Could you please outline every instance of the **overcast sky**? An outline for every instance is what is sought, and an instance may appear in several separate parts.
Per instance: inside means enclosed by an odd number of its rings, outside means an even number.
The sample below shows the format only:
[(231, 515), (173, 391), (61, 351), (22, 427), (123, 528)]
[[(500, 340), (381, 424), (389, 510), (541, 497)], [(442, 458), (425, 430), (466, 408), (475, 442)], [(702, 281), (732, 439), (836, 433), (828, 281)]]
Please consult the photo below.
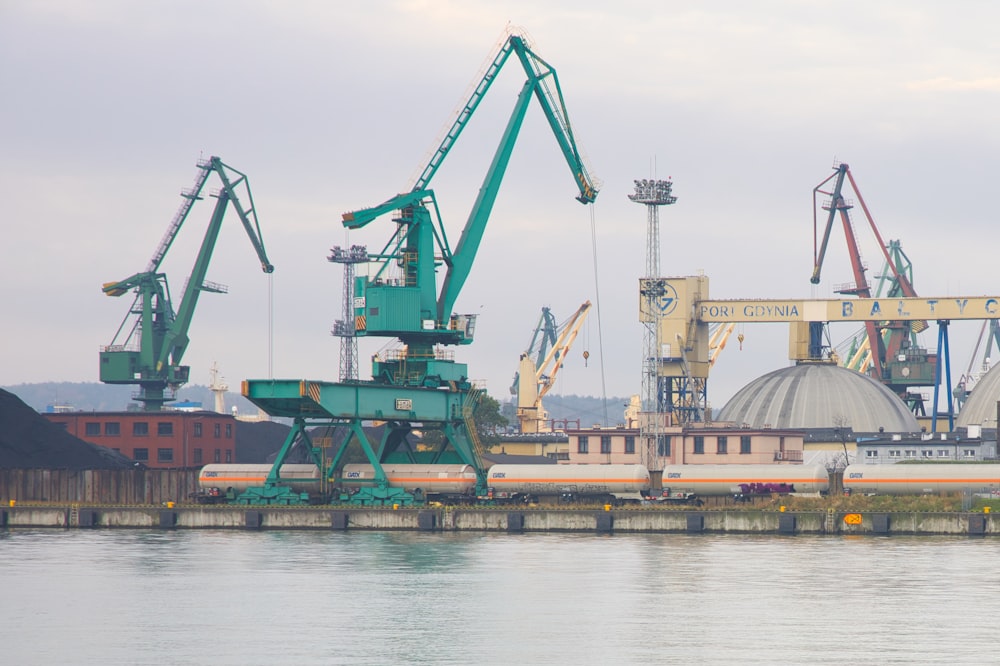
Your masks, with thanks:
[[(851, 277), (842, 231), (835, 231), (819, 287), (809, 285), (813, 262), (813, 188), (847, 161), (885, 239), (898, 239), (914, 265), (914, 285), (922, 296), (995, 294), (1000, 91), (1000, 7), (991, 2), (804, 2), (504, 2), (452, 1), (350, 2), (0, 0), (0, 307), (0, 385), (49, 381), (98, 381), (98, 349), (111, 342), (131, 300), (104, 296), (100, 285), (143, 270), (196, 174), (197, 159), (214, 155), (248, 175), (273, 273), (273, 356), (269, 351), (269, 284), (235, 215), (229, 213), (207, 278), (230, 286), (228, 294), (201, 297), (184, 363), (192, 367), (192, 383), (206, 384), (214, 361), (234, 388), (244, 378), (338, 379), (339, 343), (329, 332), (341, 312), (342, 268), (326, 261), (331, 246), (358, 243), (381, 248), (393, 230), (387, 217), (347, 236), (340, 214), (379, 203), (411, 186), (510, 26), (522, 29), (536, 52), (557, 70), (578, 141), (602, 187), (593, 211), (575, 201), (576, 187), (539, 108), (532, 104), (477, 257), (455, 311), (479, 314), (475, 343), (456, 352), (494, 396), (503, 400), (544, 305), (563, 321), (588, 298), (598, 306), (577, 339), (554, 393), (621, 396), (639, 392), (642, 330), (637, 320), (637, 282), (645, 266), (646, 210), (627, 199), (636, 177), (672, 178), (678, 202), (661, 213), (661, 265), (664, 275), (708, 274), (713, 298), (826, 298)], [(476, 195), (525, 74), (512, 59), (432, 183), (454, 243)], [(732, 337), (709, 379), (709, 400), (717, 409), (754, 377), (787, 365), (787, 325), (744, 325), (742, 346)], [(162, 266), (178, 301), (211, 213), (211, 202), (198, 204)], [(952, 372), (957, 378), (970, 362), (979, 323), (952, 325)], [(879, 273), (882, 260), (857, 208), (854, 220), (872, 273)], [(360, 353), (363, 367), (385, 340), (364, 341)], [(937, 345), (933, 328), (924, 345)]]

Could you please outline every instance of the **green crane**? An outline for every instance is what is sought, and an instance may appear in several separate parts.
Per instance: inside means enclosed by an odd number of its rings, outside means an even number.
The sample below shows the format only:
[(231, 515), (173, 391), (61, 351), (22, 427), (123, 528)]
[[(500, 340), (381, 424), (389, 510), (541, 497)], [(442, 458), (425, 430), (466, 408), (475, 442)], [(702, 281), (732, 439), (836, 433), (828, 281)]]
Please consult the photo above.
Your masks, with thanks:
[[(265, 273), (274, 272), (262, 244), (259, 226), (246, 175), (225, 164), (217, 157), (198, 161), (198, 173), (193, 187), (182, 192), (183, 201), (145, 270), (120, 281), (106, 283), (102, 288), (106, 295), (118, 297), (130, 291), (135, 292), (135, 299), (112, 341), (100, 351), (100, 378), (103, 383), (139, 385), (140, 391), (133, 397), (143, 404), (145, 411), (158, 411), (172, 399), (175, 390), (189, 380), (189, 367), (180, 364), (189, 342), (188, 331), (201, 292), (226, 293), (225, 286), (207, 281), (205, 277), (227, 207), (232, 203), (256, 252)], [(166, 276), (159, 268), (195, 202), (202, 199), (201, 193), (211, 173), (216, 173), (222, 182), (212, 217), (177, 311), (173, 307)], [(240, 203), (238, 193), (245, 193), (249, 208)]]
[[(390, 213), (395, 232), (381, 250), (368, 256), (375, 268), (369, 276), (355, 278), (353, 293), (356, 335), (397, 338), (404, 348), (374, 358), (371, 381), (340, 383), (288, 380), (247, 380), (242, 393), (269, 414), (295, 418), (295, 423), (267, 482), (246, 503), (285, 501), (277, 487), (279, 469), (295, 438), (309, 439), (304, 425), (315, 418), (348, 428), (349, 434), (328, 465), (329, 474), (336, 470), (350, 441), (357, 440), (375, 469), (375, 485), (358, 500), (364, 503), (410, 503), (416, 498), (399, 488), (390, 487), (381, 464), (387, 462), (466, 463), (476, 470), (479, 492), (486, 491), (486, 474), (471, 417), (479, 392), (470, 385), (466, 364), (456, 363), (440, 346), (471, 344), (474, 337), (476, 315), (453, 313), (453, 308), (473, 264), (531, 98), (537, 99), (571, 170), (581, 204), (593, 203), (598, 191), (579, 154), (555, 70), (531, 50), (521, 36), (511, 35), (502, 46), (413, 187), (379, 205), (344, 214), (343, 226), (357, 230)], [(518, 58), (527, 76), (479, 192), (455, 247), (450, 245), (430, 183), (511, 54)], [(432, 451), (411, 451), (405, 437), (412, 429), (441, 430), (440, 444)], [(375, 420), (387, 423), (380, 443), (370, 443), (360, 423)], [(440, 292), (436, 280), (438, 267), (445, 268)], [(312, 449), (319, 465), (318, 449)]]
[[(356, 308), (357, 336), (397, 337), (407, 348), (406, 358), (375, 361), (373, 379), (392, 384), (438, 386), (450, 381), (464, 381), (465, 366), (434, 362), (433, 346), (471, 344), (475, 325), (475, 315), (454, 315), (452, 309), (471, 269), (531, 98), (537, 99), (562, 151), (579, 191), (577, 199), (585, 204), (594, 202), (598, 191), (585, 166), (575, 142), (556, 72), (527, 46), (521, 36), (512, 35), (501, 48), (412, 189), (377, 206), (345, 214), (342, 222), (349, 230), (363, 227), (385, 214), (395, 213), (396, 231), (381, 252), (370, 257), (380, 266), (373, 276), (355, 279)], [(500, 143), (454, 250), (450, 247), (433, 191), (427, 187), (511, 54), (515, 53), (527, 75)], [(445, 274), (439, 294), (437, 287), (435, 253), (444, 265)]]

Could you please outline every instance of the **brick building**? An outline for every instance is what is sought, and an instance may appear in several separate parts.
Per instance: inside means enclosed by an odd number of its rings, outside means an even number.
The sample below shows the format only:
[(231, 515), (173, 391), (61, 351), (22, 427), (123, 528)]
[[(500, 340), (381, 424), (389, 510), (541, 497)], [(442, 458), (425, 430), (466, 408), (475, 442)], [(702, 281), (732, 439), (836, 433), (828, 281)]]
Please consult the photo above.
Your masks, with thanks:
[(210, 463), (236, 463), (235, 417), (229, 415), (205, 411), (190, 412), (172, 411), (155, 412), (77, 412), (43, 413), (45, 418), (61, 426), (79, 439), (114, 450), (149, 468), (163, 469), (197, 468)]

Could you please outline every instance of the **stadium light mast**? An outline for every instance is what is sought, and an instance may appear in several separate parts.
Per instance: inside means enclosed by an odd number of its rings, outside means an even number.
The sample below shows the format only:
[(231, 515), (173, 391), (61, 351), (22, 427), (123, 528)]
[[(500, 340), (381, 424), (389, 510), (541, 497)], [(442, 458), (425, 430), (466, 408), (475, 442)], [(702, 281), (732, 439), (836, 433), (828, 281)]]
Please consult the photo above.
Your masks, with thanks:
[[(645, 462), (650, 469), (660, 470), (659, 457), (667, 455), (665, 427), (668, 423), (670, 407), (669, 388), (659, 374), (660, 343), (659, 338), (659, 317), (650, 316), (642, 318), (644, 327), (642, 373), (642, 399), (640, 421), (640, 439), (643, 444), (641, 451), (647, 458)], [(634, 181), (636, 192), (627, 196), (631, 201), (647, 206), (646, 268), (644, 278), (641, 282), (640, 297), (645, 313), (654, 313), (658, 310), (654, 306), (663, 291), (663, 278), (660, 271), (660, 248), (659, 209), (663, 206), (674, 204), (677, 199), (672, 193), (672, 180), (641, 179)]]
[(342, 299), (342, 319), (335, 321), (331, 334), (341, 339), (339, 376), (340, 381), (358, 380), (358, 347), (354, 311), (353, 294), (355, 271), (355, 266), (360, 263), (367, 263), (369, 259), (366, 246), (353, 245), (348, 250), (338, 246), (332, 247), (328, 262), (344, 264), (344, 275)]

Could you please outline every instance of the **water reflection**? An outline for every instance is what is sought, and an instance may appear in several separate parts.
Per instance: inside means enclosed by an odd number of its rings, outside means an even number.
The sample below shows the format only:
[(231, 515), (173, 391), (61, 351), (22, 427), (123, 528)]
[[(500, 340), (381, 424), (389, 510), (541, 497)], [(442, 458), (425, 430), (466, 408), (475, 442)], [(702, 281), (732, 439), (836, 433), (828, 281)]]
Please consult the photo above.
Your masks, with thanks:
[(414, 532), (11, 530), (0, 533), (0, 616), (5, 664), (34, 664), (411, 664), (560, 664), (987, 663), (992, 660), (991, 619), (999, 610), (1000, 574), (991, 566), (1000, 544), (992, 539), (704, 535), (440, 534)]

